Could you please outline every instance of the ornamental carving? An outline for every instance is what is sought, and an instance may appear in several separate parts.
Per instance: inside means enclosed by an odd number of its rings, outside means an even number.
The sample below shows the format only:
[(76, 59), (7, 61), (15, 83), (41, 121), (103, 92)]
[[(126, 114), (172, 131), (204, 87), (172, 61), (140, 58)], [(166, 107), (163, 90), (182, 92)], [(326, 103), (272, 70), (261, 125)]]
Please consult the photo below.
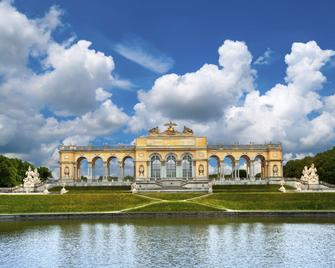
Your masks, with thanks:
[(199, 176), (204, 176), (204, 167), (201, 163), (198, 168)]
[(139, 176), (142, 177), (144, 176), (144, 167), (145, 166), (141, 165), (139, 167)]

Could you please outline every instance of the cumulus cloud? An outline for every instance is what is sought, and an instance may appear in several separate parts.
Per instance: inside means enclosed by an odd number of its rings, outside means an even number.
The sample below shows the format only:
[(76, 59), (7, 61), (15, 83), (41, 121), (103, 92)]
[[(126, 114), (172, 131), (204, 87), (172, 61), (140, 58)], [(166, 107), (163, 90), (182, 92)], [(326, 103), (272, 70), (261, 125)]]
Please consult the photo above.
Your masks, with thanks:
[[(32, 19), (15, 9), (10, 1), (0, 2), (0, 78), (0, 142), (0, 152), (9, 156), (17, 156), (32, 161), (36, 164), (45, 164), (52, 168), (57, 166), (58, 156), (57, 149), (60, 143), (69, 144), (69, 143), (86, 144), (100, 135), (110, 135), (124, 126), (129, 117), (116, 105), (112, 102), (110, 93), (104, 88), (115, 86), (127, 86), (128, 81), (119, 79), (114, 73), (115, 64), (112, 57), (91, 48), (91, 42), (83, 40), (74, 43), (72, 37), (61, 43), (56, 42), (52, 36), (55, 29), (62, 24), (61, 20), (62, 10), (54, 6), (41, 18)], [(29, 58), (34, 58), (40, 65), (41, 69), (37, 72), (29, 67)], [(50, 111), (48, 117), (40, 111), (46, 108)], [(70, 116), (63, 119), (57, 115)]]
[(148, 92), (140, 91), (139, 96), (139, 103), (134, 106), (135, 113), (130, 121), (129, 129), (134, 131), (153, 126), (162, 124), (164, 120), (172, 119), (183, 125), (191, 125), (199, 134), (208, 135), (210, 142), (217, 142), (232, 143), (236, 141), (243, 143), (255, 142), (259, 143), (270, 142), (282, 142), (286, 151), (301, 152), (305, 150), (317, 151), (335, 141), (334, 108), (334, 96), (325, 97), (319, 94), (326, 80), (321, 70), (334, 54), (334, 50), (322, 50), (315, 41), (304, 43), (293, 43), (291, 50), (284, 58), (287, 65), (285, 84), (278, 84), (263, 93), (253, 87), (255, 71), (250, 67), (252, 57), (246, 45), (242, 42), (227, 40), (219, 49), (219, 61), (220, 67), (213, 65), (205, 65), (195, 72), (182, 75), (173, 74), (165, 75), (157, 79), (153, 87)]
[(226, 40), (219, 49), (219, 65), (205, 64), (197, 71), (189, 73), (183, 75), (171, 74), (164, 75), (156, 80), (152, 88), (148, 92), (140, 91), (138, 97), (140, 102), (134, 107), (135, 114), (130, 123), (131, 130), (135, 131), (147, 126), (162, 117), (161, 122), (167, 118), (192, 120), (198, 122), (207, 122), (221, 117), (224, 109), (234, 104), (240, 100), (244, 93), (254, 90), (253, 84), (255, 72), (250, 66), (252, 57), (245, 43), (236, 41)]

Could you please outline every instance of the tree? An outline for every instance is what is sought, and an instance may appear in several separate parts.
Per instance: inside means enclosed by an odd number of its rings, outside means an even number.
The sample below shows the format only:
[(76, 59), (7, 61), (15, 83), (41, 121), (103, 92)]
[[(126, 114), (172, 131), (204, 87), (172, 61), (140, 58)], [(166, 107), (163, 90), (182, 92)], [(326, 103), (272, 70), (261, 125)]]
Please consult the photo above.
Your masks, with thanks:
[(38, 171), (41, 181), (44, 181), (48, 179), (48, 178), (52, 178), (52, 174), (50, 170), (46, 167), (42, 166), (38, 168)]
[(326, 182), (335, 184), (335, 146), (333, 148), (324, 152), (319, 153), (313, 157), (306, 157), (302, 159), (298, 160), (292, 160), (288, 161), (284, 167), (284, 177), (290, 177), (299, 178), (301, 177), (304, 166), (310, 166), (313, 162), (317, 168), (320, 179), (321, 180)]

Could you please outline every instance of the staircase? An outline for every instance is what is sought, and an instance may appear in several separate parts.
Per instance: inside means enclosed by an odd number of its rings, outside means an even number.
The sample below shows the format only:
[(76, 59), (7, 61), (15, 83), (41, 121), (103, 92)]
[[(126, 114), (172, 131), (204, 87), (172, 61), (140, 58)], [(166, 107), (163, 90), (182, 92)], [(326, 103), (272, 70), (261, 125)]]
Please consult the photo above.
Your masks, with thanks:
[(136, 185), (138, 189), (138, 191), (143, 192), (208, 192), (209, 186), (209, 181), (207, 180), (197, 180), (175, 179), (158, 179), (160, 180), (152, 181), (136, 181)]

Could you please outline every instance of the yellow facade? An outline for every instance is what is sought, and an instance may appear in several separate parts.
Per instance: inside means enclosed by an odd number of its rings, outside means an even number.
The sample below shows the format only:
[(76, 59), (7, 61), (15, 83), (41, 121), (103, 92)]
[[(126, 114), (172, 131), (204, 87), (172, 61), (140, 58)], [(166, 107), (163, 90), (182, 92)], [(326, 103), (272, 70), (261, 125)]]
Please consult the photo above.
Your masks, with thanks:
[(190, 179), (199, 180), (208, 179), (209, 171), (209, 159), (212, 158), (216, 159), (217, 167), (217, 179), (225, 179), (225, 163), (224, 159), (229, 158), (232, 164), (232, 169), (230, 179), (241, 179), (239, 170), (240, 166), (240, 158), (245, 159), (246, 179), (255, 179), (254, 161), (257, 159), (261, 164), (261, 169), (260, 173), (262, 178), (281, 178), (283, 173), (282, 162), (282, 148), (280, 144), (270, 144), (258, 145), (254, 144), (244, 145), (208, 145), (207, 138), (193, 135), (193, 131), (185, 126), (182, 133), (174, 129), (175, 124), (168, 122), (166, 131), (161, 133), (157, 127), (150, 130), (148, 136), (140, 137), (136, 139), (134, 145), (128, 146), (105, 146), (101, 147), (85, 146), (60, 146), (59, 152), (60, 176), (60, 180), (68, 180), (77, 181), (81, 179), (80, 170), (80, 166), (82, 159), (88, 160), (88, 180), (94, 180), (95, 178), (93, 173), (96, 160), (101, 158), (104, 168), (103, 179), (107, 179), (109, 175), (109, 167), (112, 159), (117, 159), (119, 171), (119, 180), (123, 179), (125, 159), (129, 158), (133, 160), (134, 166), (134, 178), (138, 181), (148, 181), (154, 179)]

